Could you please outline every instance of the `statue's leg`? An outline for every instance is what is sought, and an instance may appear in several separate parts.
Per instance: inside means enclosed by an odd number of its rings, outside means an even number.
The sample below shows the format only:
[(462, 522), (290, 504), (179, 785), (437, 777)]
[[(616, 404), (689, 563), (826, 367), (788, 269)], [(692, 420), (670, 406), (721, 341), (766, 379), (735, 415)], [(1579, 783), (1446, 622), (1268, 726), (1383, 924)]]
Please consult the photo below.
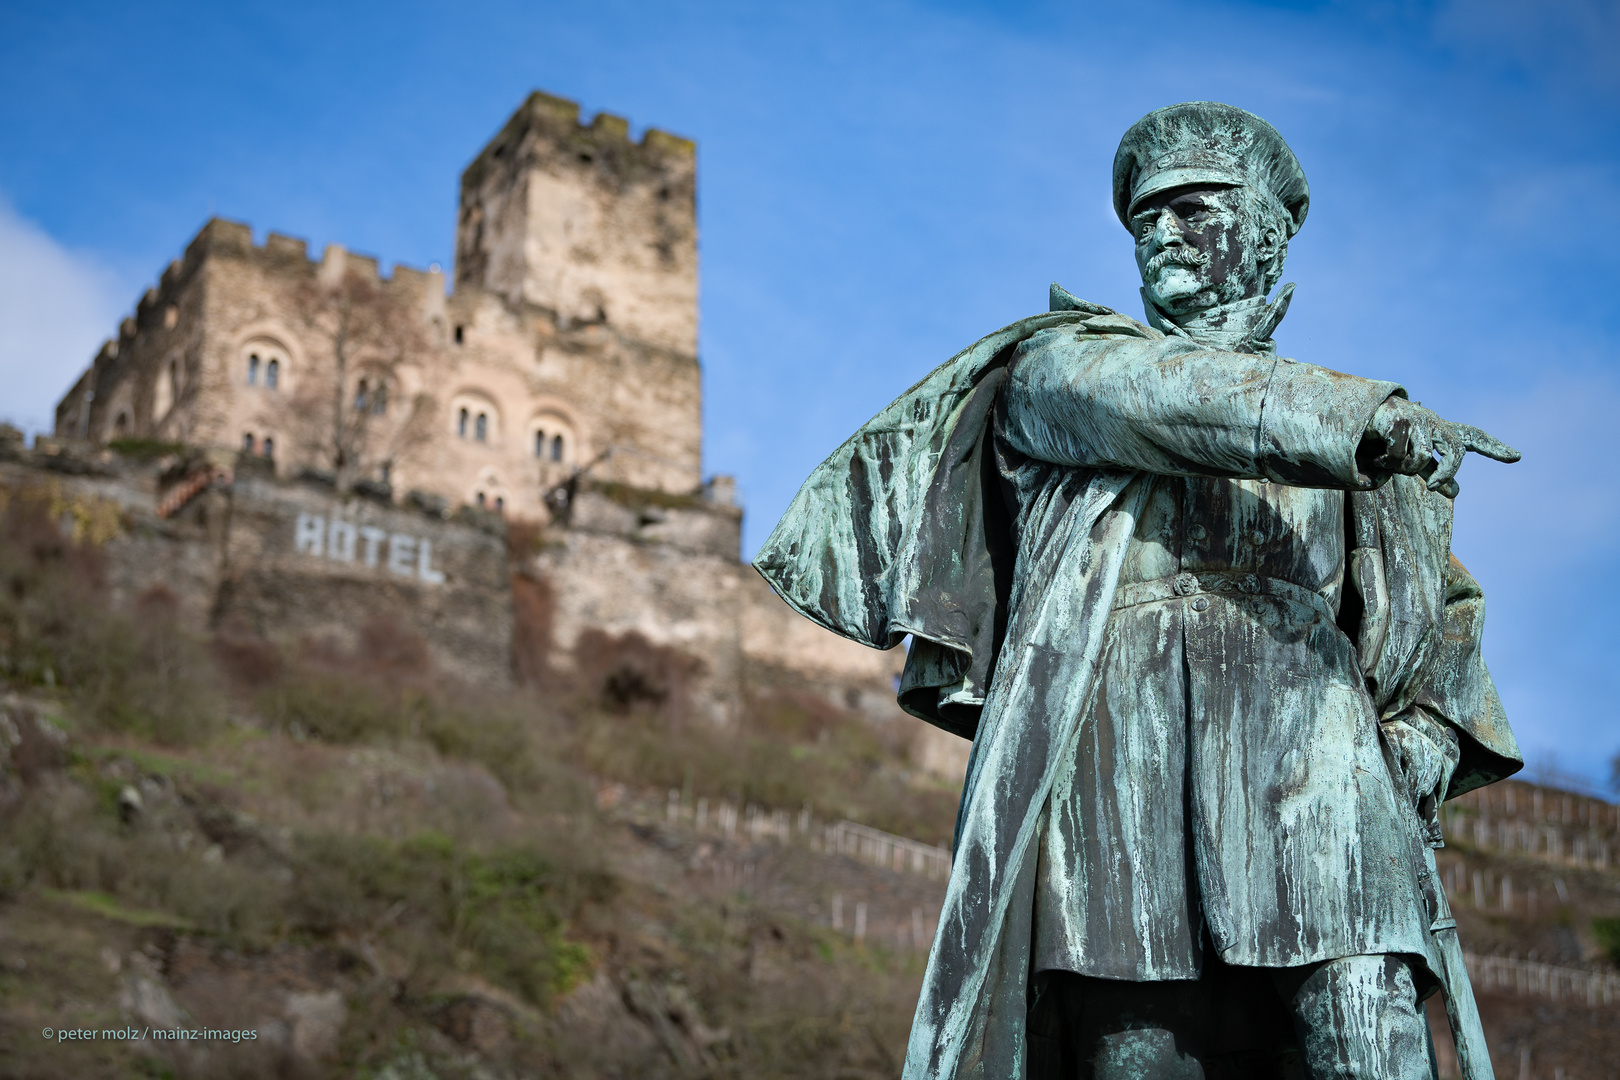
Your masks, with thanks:
[(1279, 991), (1289, 1004), (1309, 1080), (1429, 1080), (1431, 1075), (1427, 1046), (1427, 1022), (1418, 1000), (1408, 963), (1396, 955), (1351, 956), (1297, 969), (1286, 969), (1277, 975)]
[(1037, 974), (1032, 981), (1025, 1036), (1026, 1056), (1025, 1077), (1029, 1080), (1076, 1080), (1081, 1074), (1074, 1044), (1082, 995), (1077, 992), (1081, 977), (1068, 972), (1050, 971)]
[(1082, 978), (1084, 996), (1080, 1009), (1077, 1045), (1081, 1062), (1089, 1061), (1090, 1071), (1080, 1073), (1095, 1080), (1204, 1080), (1203, 1058), (1207, 1041), (1208, 985), (1198, 981), (1130, 982)]

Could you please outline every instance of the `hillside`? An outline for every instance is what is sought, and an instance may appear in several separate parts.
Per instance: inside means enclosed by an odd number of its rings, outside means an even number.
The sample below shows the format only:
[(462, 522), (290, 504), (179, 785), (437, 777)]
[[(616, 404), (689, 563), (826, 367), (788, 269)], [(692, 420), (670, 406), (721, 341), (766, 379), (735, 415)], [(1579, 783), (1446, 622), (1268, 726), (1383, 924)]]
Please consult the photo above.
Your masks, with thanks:
[(1437, 861), (1457, 918), (1464, 948), (1478, 960), (1470, 967), (1498, 1076), (1599, 1080), (1620, 1076), (1620, 903), (1620, 806), (1592, 797), (1511, 780), (1469, 794), (1448, 804), (1444, 824), (1448, 844)]
[[(418, 642), (387, 624), (370, 625), (347, 653), (313, 640), (282, 649), (229, 625), (207, 639), (188, 629), (161, 588), (120, 611), (105, 602), (95, 538), (72, 541), (73, 516), (45, 489), (7, 489), (0, 526), (0, 670), (7, 683), (0, 714), (0, 1076), (887, 1076), (895, 1074), (921, 969), (917, 921), (937, 909), (939, 880), (823, 853), (828, 825), (847, 817), (936, 843), (948, 836), (956, 794), (907, 766), (904, 747), (885, 745), (860, 716), (791, 693), (750, 701), (744, 724), (722, 733), (683, 714), (680, 656), (633, 638), (592, 637), (579, 683), (483, 692), (432, 673)], [(91, 1041), (44, 1040), (43, 1028), (94, 1031)], [(157, 1037), (174, 1029), (199, 1033), (187, 1042)]]
[[(189, 628), (162, 587), (119, 607), (107, 602), (96, 537), (49, 488), (8, 488), (0, 517), (0, 1077), (738, 1077), (895, 1077), (943, 887), (956, 793), (909, 762), (910, 747), (862, 717), (807, 694), (755, 695), (727, 731), (689, 715), (682, 698), (689, 659), (631, 635), (586, 637), (570, 680), (519, 662), (533, 677), (519, 689), (477, 689), (434, 672), (418, 639), (388, 623), (369, 624), (351, 649), (314, 640), (274, 645), (229, 622), (207, 637)], [(1452, 804), (1441, 866), (1471, 952), (1500, 1076), (1601, 1078), (1620, 1060), (1620, 983), (1592, 977), (1620, 945), (1620, 838), (1613, 804), (1512, 782)], [(94, 1037), (45, 1040), (44, 1028)]]

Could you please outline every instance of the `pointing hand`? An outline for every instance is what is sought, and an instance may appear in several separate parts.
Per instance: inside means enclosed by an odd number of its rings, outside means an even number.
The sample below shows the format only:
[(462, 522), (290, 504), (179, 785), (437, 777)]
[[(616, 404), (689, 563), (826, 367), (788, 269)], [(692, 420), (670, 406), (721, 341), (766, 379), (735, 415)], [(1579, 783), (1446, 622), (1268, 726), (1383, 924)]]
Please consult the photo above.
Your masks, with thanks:
[(1521, 456), (1519, 452), (1477, 427), (1445, 420), (1433, 412), (1403, 398), (1391, 396), (1379, 407), (1369, 424), (1358, 456), (1371, 471), (1420, 476), (1426, 478), (1428, 489), (1454, 499), (1460, 490), (1455, 478), (1466, 453), (1471, 451), (1505, 463), (1517, 462)]

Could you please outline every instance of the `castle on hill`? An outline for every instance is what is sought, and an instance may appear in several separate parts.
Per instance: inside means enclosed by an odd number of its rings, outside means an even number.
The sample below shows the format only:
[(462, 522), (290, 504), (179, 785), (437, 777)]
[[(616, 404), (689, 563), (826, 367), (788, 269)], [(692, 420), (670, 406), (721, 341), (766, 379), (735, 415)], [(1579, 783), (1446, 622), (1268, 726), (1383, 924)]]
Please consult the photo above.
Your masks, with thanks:
[[(312, 261), (303, 241), (273, 232), (257, 247), (247, 224), (209, 220), (55, 408), (56, 437), (95, 443), (142, 440), (237, 451), (284, 476), (329, 474), (341, 486), (402, 499), (409, 491), (530, 520), (547, 517), (546, 494), (583, 469), (595, 480), (655, 492), (697, 494), (701, 479), (700, 371), (697, 356), (697, 244), (694, 143), (654, 129), (632, 143), (626, 120), (603, 113), (582, 125), (576, 103), (536, 91), (465, 169), (461, 179), (454, 286), (447, 296), (442, 272), (396, 267), (391, 277), (380, 276), (377, 260), (333, 245)], [(705, 492), (729, 503), (729, 480)]]
[(893, 695), (905, 654), (866, 649), (797, 616), (739, 556), (741, 516), (729, 477), (702, 478), (694, 143), (653, 129), (632, 143), (625, 119), (603, 114), (582, 125), (576, 103), (534, 92), (462, 173), (453, 290), (436, 268), (380, 274), (376, 260), (333, 246), (311, 261), (303, 241), (272, 233), (260, 247), (245, 224), (215, 219), (205, 225), (56, 407), (55, 434), (26, 451), (0, 428), (0, 488), (46, 485), (96, 520), (117, 521), (106, 547), (111, 592), (130, 599), (161, 587), (189, 619), (218, 633), (285, 643), (326, 642), (330, 656), (355, 652), (371, 627), (419, 639), (428, 666), (470, 682), (496, 685), (570, 671), (596, 678), (656, 653), (671, 683), (653, 696), (689, 701), (694, 714), (726, 728), (754, 704), (793, 696), (862, 715), (925, 774), (959, 780), (968, 743), (900, 714)]

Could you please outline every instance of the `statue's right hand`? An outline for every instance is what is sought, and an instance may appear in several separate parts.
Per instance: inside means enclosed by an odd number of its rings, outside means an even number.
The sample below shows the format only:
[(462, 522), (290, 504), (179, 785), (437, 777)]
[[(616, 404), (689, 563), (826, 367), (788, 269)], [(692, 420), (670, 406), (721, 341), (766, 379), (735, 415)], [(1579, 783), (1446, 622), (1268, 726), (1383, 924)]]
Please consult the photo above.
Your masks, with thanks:
[(1517, 462), (1521, 456), (1518, 451), (1478, 428), (1445, 420), (1433, 412), (1404, 398), (1392, 396), (1380, 405), (1369, 424), (1363, 440), (1362, 453), (1370, 466), (1379, 472), (1423, 476), (1429, 489), (1454, 499), (1460, 489), (1455, 478), (1466, 453), (1471, 451), (1506, 463)]

